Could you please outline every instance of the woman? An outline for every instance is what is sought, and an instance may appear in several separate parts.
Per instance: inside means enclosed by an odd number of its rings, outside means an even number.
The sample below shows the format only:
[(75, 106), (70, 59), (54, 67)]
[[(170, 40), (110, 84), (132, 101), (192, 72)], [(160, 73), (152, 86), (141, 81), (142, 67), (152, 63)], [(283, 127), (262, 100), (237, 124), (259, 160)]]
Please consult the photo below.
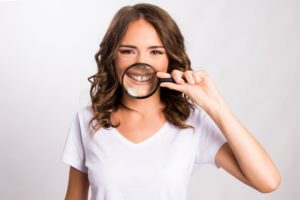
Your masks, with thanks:
[[(92, 199), (102, 200), (169, 199), (186, 200), (186, 191), (190, 177), (202, 164), (209, 163), (218, 168), (222, 168), (244, 183), (264, 193), (270, 192), (276, 189), (280, 183), (280, 175), (270, 158), (263, 148), (233, 114), (205, 71), (192, 71), (189, 58), (185, 52), (184, 40), (176, 24), (168, 14), (159, 7), (149, 4), (135, 4), (137, 5), (123, 7), (115, 15), (95, 57), (98, 65), (98, 72), (89, 78), (92, 84), (91, 89), (91, 95), (92, 105), (83, 107), (77, 114), (73, 122), (66, 142), (62, 160), (70, 165), (69, 180), (66, 199), (87, 199), (90, 185)], [(137, 63), (145, 63), (152, 66), (157, 71), (156, 76), (160, 78), (172, 78), (176, 81), (160, 83), (160, 87), (149, 98), (137, 99), (127, 94), (122, 86), (122, 76), (127, 67)], [(144, 77), (137, 75), (131, 79), (137, 85)]]

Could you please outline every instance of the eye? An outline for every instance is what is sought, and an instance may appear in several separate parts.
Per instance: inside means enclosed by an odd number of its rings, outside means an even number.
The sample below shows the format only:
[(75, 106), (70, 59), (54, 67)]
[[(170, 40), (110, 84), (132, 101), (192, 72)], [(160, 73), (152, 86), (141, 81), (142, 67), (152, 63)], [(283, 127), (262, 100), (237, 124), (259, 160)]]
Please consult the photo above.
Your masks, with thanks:
[(150, 52), (155, 55), (163, 54), (163, 52), (158, 50), (154, 50)]
[(127, 54), (128, 55), (136, 53), (132, 50), (128, 49), (124, 49), (119, 51), (121, 52), (119, 53), (123, 54)]

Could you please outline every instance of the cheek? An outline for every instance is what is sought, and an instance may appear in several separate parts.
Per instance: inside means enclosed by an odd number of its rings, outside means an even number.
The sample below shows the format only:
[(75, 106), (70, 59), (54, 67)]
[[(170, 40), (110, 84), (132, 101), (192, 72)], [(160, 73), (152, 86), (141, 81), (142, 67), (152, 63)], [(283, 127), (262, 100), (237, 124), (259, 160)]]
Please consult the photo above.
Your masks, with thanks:
[(118, 62), (118, 60), (115, 60), (114, 63), (115, 70), (120, 84), (122, 80), (120, 79), (122, 79), (122, 75), (125, 69), (125, 67), (123, 67), (122, 63)]
[(167, 72), (168, 67), (169, 63), (169, 60), (167, 56), (165, 57), (160, 58), (162, 59), (156, 60), (158, 61), (155, 66), (157, 66), (157, 71), (166, 72)]
[(119, 80), (121, 81), (122, 76), (124, 72), (127, 68), (129, 66), (135, 63), (134, 61), (130, 60), (125, 60), (117, 56), (116, 57), (114, 61), (115, 70), (116, 70)]

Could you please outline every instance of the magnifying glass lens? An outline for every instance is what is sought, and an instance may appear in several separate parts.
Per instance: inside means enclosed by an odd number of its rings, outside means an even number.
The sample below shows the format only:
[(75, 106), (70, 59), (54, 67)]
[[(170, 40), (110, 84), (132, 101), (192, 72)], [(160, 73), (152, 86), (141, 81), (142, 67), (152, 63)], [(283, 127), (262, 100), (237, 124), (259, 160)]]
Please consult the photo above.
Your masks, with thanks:
[(135, 64), (126, 69), (123, 75), (123, 86), (127, 93), (131, 96), (135, 98), (145, 98), (149, 96), (154, 93), (157, 88), (158, 84), (158, 79), (156, 75), (156, 72), (152, 67), (145, 64)]

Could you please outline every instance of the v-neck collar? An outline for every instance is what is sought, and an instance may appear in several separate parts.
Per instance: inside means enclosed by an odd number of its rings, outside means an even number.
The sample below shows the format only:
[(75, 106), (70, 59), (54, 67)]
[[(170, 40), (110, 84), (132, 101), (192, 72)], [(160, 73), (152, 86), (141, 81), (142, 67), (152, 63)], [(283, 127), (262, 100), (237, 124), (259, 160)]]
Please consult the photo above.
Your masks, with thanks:
[(152, 135), (146, 139), (140, 142), (136, 143), (135, 143), (128, 139), (119, 132), (116, 128), (112, 128), (112, 132), (120, 141), (126, 145), (130, 146), (134, 148), (136, 148), (147, 145), (149, 143), (150, 143), (156, 139), (161, 135), (162, 135), (164, 131), (167, 127), (168, 125), (168, 121), (166, 121), (159, 129), (158, 131), (157, 131)]

